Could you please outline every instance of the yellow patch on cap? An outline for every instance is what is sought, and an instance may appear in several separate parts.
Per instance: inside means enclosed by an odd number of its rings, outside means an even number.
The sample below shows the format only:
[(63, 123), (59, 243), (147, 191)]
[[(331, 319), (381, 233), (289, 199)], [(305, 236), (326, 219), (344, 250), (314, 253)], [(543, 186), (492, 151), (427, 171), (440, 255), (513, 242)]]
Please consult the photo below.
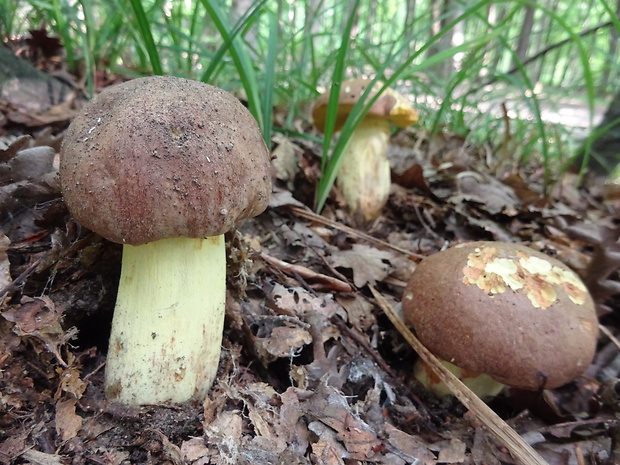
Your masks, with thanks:
[(463, 269), (463, 284), (474, 284), (491, 296), (506, 292), (507, 288), (515, 292), (524, 292), (535, 308), (547, 309), (557, 301), (558, 297), (556, 286), (562, 288), (574, 304), (582, 305), (587, 299), (587, 289), (575, 273), (568, 269), (564, 269), (542, 258), (530, 255), (519, 250), (514, 257), (498, 257), (499, 251), (497, 247), (484, 247), (475, 249), (468, 257), (467, 265)]

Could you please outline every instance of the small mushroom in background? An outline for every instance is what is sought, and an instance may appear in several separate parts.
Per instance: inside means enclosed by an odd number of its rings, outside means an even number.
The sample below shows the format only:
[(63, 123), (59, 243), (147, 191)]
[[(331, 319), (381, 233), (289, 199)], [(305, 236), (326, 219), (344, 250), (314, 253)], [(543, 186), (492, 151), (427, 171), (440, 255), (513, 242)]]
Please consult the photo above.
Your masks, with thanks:
[[(544, 254), (518, 244), (482, 241), (460, 244), (426, 258), (417, 266), (404, 292), (402, 303), (404, 320), (414, 328), (420, 341), (468, 386), (481, 397), (496, 395), (505, 385), (526, 390), (553, 389), (569, 382), (583, 373), (589, 366), (595, 354), (598, 326), (593, 300), (579, 277), (563, 263)], [(418, 364), (413, 371), (417, 379), (439, 396), (450, 393), (425, 365)]]
[(110, 340), (104, 386), (109, 399), (131, 405), (186, 401), (192, 397), (204, 398), (215, 377), (219, 359), (224, 319), (226, 259), (223, 234), (234, 227), (238, 220), (258, 215), (267, 207), (271, 192), (270, 157), (255, 119), (237, 99), (223, 90), (199, 82), (178, 78), (158, 76), (138, 79), (106, 89), (81, 111), (71, 124), (65, 136), (61, 150), (60, 176), (64, 200), (76, 221), (114, 242), (123, 244), (122, 268)]
[[(367, 221), (373, 220), (379, 216), (389, 197), (391, 182), (389, 162), (387, 156), (388, 143), (391, 134), (390, 123), (402, 128), (410, 126), (418, 120), (418, 115), (403, 95), (388, 87), (378, 98), (353, 133), (343, 154), (336, 181), (348, 207), (356, 219)], [(352, 109), (372, 81), (364, 79), (353, 79), (342, 82), (334, 131), (341, 130)], [(312, 112), (314, 123), (318, 130), (324, 131), (327, 116), (329, 93), (325, 93), (319, 97), (314, 106)], [(373, 97), (383, 84), (377, 81), (368, 97)]]

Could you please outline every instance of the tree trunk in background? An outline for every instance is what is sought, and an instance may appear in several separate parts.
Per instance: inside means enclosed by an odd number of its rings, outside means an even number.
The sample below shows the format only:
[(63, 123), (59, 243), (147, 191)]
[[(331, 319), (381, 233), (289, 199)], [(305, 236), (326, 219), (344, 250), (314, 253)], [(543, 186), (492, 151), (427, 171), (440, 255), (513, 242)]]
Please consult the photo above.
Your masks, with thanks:
[[(525, 11), (525, 15), (520, 34), (516, 51), (516, 54), (519, 60), (522, 62), (527, 58), (527, 54), (529, 49), (532, 29), (533, 29), (534, 17), (535, 12), (534, 7), (528, 5)], [(517, 66), (513, 59), (512, 67)]]
[(307, 0), (305, 3), (304, 33), (305, 34), (310, 34), (314, 35), (318, 34), (321, 30), (321, 24), (319, 19), (322, 15), (324, 7), (324, 3), (323, 0)]
[[(536, 43), (535, 53), (543, 49), (545, 45), (551, 43), (552, 25), (552, 18), (548, 15), (542, 15), (539, 25)], [(540, 81), (548, 56), (546, 53), (533, 65), (536, 66), (536, 70), (530, 73), (532, 81), (536, 83)], [(553, 12), (557, 12), (559, 0), (555, 0), (549, 7)], [(546, 31), (543, 35), (542, 31)]]
[[(618, 48), (618, 44), (619, 36), (618, 32), (616, 28), (612, 27), (611, 30), (609, 42), (609, 55), (611, 63), (616, 63)], [(601, 83), (601, 87), (604, 91), (608, 89), (611, 72), (611, 67), (607, 66), (602, 72)], [(616, 7), (616, 13), (620, 18), (620, 0), (617, 0)]]
[[(353, 14), (353, 10), (354, 2), (350, 2), (349, 7), (345, 9), (345, 14), (342, 19), (342, 23), (341, 30), (346, 30), (346, 25), (349, 20), (350, 16)], [(351, 30), (351, 36), (352, 38), (357, 36), (359, 23), (360, 9), (359, 11), (359, 7), (355, 13), (355, 16)]]
[(284, 8), (285, 0), (278, 0), (277, 3), (276, 14), (278, 19), (277, 23), (278, 27), (278, 36), (282, 38), (284, 31), (283, 27), (283, 23), (289, 18), (285, 17)]
[[(431, 31), (430, 36), (433, 36), (446, 27), (456, 16), (456, 3), (453, 3), (452, 0), (443, 0), (432, 3), (432, 19), (430, 27)], [(428, 50), (427, 57), (431, 57), (445, 50), (451, 48), (454, 34), (454, 28), (452, 28), (437, 42), (432, 45)], [(447, 79), (454, 70), (454, 64), (451, 58), (431, 68), (429, 71), (442, 79)]]
[[(485, 62), (489, 71), (489, 75), (493, 76), (497, 74), (499, 65), (501, 60), (501, 53), (499, 52), (499, 48), (491, 45), (487, 45), (485, 58)], [(506, 10), (503, 4), (491, 4), (489, 7), (487, 19), (488, 23), (492, 25), (500, 23), (504, 18)], [(488, 32), (491, 33), (492, 29)]]
[[(592, 143), (591, 148), (591, 152), (587, 164), (589, 171), (599, 175), (606, 175), (610, 173), (620, 161), (620, 91), (619, 89), (610, 103), (602, 120), (599, 124), (593, 131), (595, 138)], [(574, 168), (579, 169), (585, 156), (585, 144), (579, 151), (573, 163)]]
[(373, 26), (375, 23), (377, 15), (377, 4), (376, 0), (372, 0), (368, 3), (370, 3), (369, 9), (368, 9), (365, 21), (366, 23), (366, 33), (365, 42), (368, 46), (372, 46), (373, 40)]
[[(412, 25), (415, 20), (416, 8), (416, 0), (406, 0), (406, 12), (404, 26), (404, 31), (409, 31), (412, 29)], [(416, 51), (416, 44), (415, 40), (411, 40), (407, 32), (403, 35), (406, 40), (410, 40), (409, 45), (409, 53), (412, 54)]]
[[(230, 14), (230, 22), (233, 27), (238, 21), (246, 12), (252, 8), (254, 1), (252, 0), (233, 0), (231, 5)], [(254, 26), (247, 31), (243, 37), (245, 41), (251, 44), (256, 44), (257, 39), (256, 35), (256, 31)], [(254, 54), (250, 47), (249, 51), (252, 57)]]
[(324, 2), (321, 0), (309, 0), (305, 2), (304, 19), (304, 29), (303, 38), (301, 46), (301, 59), (300, 63), (303, 68), (303, 73), (308, 74), (312, 72), (312, 67), (311, 46), (316, 47), (315, 36), (319, 34), (324, 25), (321, 25), (320, 19), (322, 15)]

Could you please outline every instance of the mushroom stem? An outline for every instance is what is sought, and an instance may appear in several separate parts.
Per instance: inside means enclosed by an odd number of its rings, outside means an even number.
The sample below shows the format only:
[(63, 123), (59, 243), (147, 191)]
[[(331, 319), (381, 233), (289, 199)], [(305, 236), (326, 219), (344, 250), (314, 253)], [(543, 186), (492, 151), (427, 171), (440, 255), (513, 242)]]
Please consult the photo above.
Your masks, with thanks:
[[(440, 362), (481, 399), (488, 399), (497, 396), (503, 389), (505, 385), (496, 381), (488, 375), (472, 372), (461, 368), (444, 360)], [(435, 396), (440, 397), (448, 396), (454, 394), (448, 388), (422, 359), (418, 359), (414, 365), (414, 377), (426, 388), (432, 392)]]
[(183, 402), (193, 396), (200, 398), (205, 396), (216, 375), (221, 346), (225, 304), (225, 248), (223, 235), (201, 239), (179, 238), (165, 239), (138, 246), (124, 245), (121, 275), (112, 326), (105, 378), (105, 388), (108, 398), (129, 405), (137, 405), (167, 402)]
[(390, 134), (390, 127), (387, 121), (376, 118), (367, 117), (359, 125), (353, 133), (343, 154), (341, 164), (338, 173), (337, 184), (341, 191), (347, 205), (355, 217), (359, 217), (366, 222), (378, 217), (389, 196), (391, 183), (390, 166), (387, 157), (387, 150)]

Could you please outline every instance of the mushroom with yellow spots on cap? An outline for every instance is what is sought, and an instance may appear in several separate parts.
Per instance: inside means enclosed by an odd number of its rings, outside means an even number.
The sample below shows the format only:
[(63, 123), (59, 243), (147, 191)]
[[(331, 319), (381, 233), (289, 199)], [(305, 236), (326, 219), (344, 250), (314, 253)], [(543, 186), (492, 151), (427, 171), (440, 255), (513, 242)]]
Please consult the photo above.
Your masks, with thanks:
[[(435, 355), (446, 362), (454, 373), (482, 397), (496, 394), (505, 385), (528, 390), (551, 389), (567, 383), (583, 373), (592, 361), (596, 346), (598, 323), (592, 298), (579, 277), (563, 263), (542, 253), (518, 244), (480, 241), (460, 244), (426, 258), (417, 266), (404, 292), (402, 305), (405, 322), (413, 326), (421, 342)], [(424, 365), (415, 367), (415, 376), (438, 395), (449, 393)]]

